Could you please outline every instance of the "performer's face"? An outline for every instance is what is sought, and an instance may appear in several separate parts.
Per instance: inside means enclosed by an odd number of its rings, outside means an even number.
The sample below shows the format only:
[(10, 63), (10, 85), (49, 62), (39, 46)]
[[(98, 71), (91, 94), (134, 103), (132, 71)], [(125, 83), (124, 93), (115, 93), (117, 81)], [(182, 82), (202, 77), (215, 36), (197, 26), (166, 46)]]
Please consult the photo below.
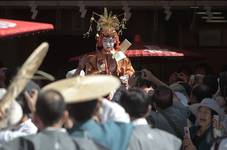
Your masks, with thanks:
[(115, 40), (111, 37), (104, 37), (103, 40), (102, 44), (103, 43), (104, 52), (106, 53), (110, 53), (114, 48)]

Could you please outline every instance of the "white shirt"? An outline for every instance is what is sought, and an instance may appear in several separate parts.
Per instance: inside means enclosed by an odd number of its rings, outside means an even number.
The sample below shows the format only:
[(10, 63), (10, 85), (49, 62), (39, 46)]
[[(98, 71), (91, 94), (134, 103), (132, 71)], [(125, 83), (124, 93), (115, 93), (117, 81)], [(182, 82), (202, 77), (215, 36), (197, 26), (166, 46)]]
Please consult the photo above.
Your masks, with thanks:
[(6, 130), (0, 131), (0, 145), (12, 140), (18, 137), (24, 136), (37, 133), (38, 129), (33, 123), (31, 120), (32, 119), (29, 119), (19, 125), (19, 127), (15, 130), (14, 131), (10, 130)]
[(118, 104), (119, 103), (114, 102), (104, 99), (103, 98), (102, 105), (100, 115), (101, 120), (103, 123), (109, 120), (120, 122), (122, 122), (129, 123), (130, 121), (129, 115), (128, 115), (123, 107)]
[(56, 128), (52, 127), (48, 127), (43, 130), (50, 131), (57, 131), (65, 133), (67, 133), (67, 130), (64, 128)]
[(183, 93), (179, 92), (175, 92), (175, 93), (177, 97), (184, 106), (188, 107), (188, 99)]
[(148, 123), (146, 119), (144, 118), (139, 118), (132, 121), (133, 126), (142, 125), (148, 125)]

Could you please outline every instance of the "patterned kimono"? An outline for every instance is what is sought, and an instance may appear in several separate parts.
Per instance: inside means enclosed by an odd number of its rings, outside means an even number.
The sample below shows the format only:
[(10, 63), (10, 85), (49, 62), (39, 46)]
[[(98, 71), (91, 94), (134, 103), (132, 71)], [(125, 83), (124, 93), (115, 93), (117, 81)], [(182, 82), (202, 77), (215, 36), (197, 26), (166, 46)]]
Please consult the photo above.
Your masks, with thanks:
[(117, 61), (111, 56), (113, 55), (106, 55), (99, 52), (94, 53), (89, 55), (86, 55), (87, 59), (87, 63), (85, 65), (85, 74), (109, 74), (113, 75), (118, 76), (118, 77), (127, 75), (129, 78), (134, 72), (134, 70), (129, 59), (127, 57)]

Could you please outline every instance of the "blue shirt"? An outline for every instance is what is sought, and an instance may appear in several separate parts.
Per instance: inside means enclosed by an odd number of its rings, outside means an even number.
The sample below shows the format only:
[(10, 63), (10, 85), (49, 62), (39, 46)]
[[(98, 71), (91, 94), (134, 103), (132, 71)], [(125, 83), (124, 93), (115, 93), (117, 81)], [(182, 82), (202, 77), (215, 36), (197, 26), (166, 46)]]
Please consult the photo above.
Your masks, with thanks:
[(75, 137), (79, 137), (90, 138), (96, 142), (97, 143), (109, 149), (114, 150), (126, 150), (128, 146), (130, 138), (132, 134), (133, 127), (132, 124), (126, 123), (117, 122), (109, 121), (103, 124), (100, 124), (91, 119), (83, 123), (77, 123), (75, 127), (71, 130), (70, 135)]

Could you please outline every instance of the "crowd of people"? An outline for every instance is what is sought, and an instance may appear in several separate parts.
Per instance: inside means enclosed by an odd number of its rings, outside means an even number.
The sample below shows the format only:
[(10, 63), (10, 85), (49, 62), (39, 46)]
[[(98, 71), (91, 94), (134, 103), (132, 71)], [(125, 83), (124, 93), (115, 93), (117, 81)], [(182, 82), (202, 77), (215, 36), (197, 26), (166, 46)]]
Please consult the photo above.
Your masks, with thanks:
[[(227, 70), (223, 70), (218, 75), (211, 74), (207, 66), (202, 64), (195, 67), (193, 71), (188, 67), (184, 66), (169, 76), (169, 82), (165, 83), (158, 78), (148, 69), (134, 70), (129, 59), (121, 52), (119, 39), (117, 30), (122, 26), (115, 15), (108, 14), (106, 9), (97, 22), (99, 27), (97, 38), (97, 49), (95, 53), (86, 55), (81, 58), (76, 71), (71, 72), (71, 75), (67, 74), (67, 78), (42, 86), (33, 81), (30, 81), (19, 96), (12, 102), (9, 109), (5, 112), (0, 108), (0, 150), (41, 150), (45, 149), (52, 150), (142, 150), (202, 150), (217, 149), (222, 150), (227, 149), (227, 141), (226, 137), (227, 129)], [(6, 81), (5, 69), (2, 65), (0, 69), (0, 96), (5, 95), (7, 86)], [(90, 19), (94, 22), (94, 16)]]
[[(226, 102), (227, 72), (221, 72), (219, 77), (208, 74), (195, 74), (203, 79), (198, 80), (194, 80), (185, 73), (181, 72), (175, 72), (175, 82), (173, 82), (173, 75), (170, 75), (171, 84), (162, 82), (147, 69), (136, 71), (129, 78), (127, 86), (121, 81), (111, 75), (88, 75), (83, 77), (78, 76), (51, 83), (44, 87), (39, 87), (39, 85), (32, 81), (29, 82), (22, 93), (13, 101), (11, 109), (5, 115), (1, 114), (1, 119), (7, 118), (8, 122), (6, 126), (1, 125), (0, 137), (1, 149), (108, 149), (139, 149), (143, 150), (152, 149), (180, 149), (191, 150), (220, 149), (225, 149), (227, 125), (226, 122), (226, 110), (227, 106)], [(2, 86), (1, 91), (2, 96), (7, 91)]]

